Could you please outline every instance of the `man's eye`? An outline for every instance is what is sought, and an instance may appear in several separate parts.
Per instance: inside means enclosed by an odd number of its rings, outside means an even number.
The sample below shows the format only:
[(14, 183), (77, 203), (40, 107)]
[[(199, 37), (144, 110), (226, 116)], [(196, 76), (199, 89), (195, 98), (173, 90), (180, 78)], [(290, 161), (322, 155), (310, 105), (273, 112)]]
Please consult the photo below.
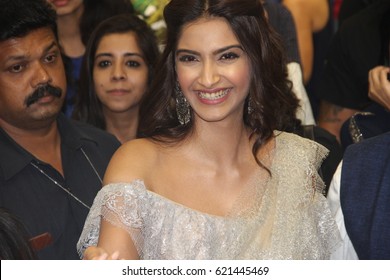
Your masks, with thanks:
[(22, 71), (25, 67), (25, 65), (17, 64), (18, 65), (14, 65), (8, 68), (8, 71), (12, 73), (18, 73)]
[(45, 57), (45, 61), (50, 63), (55, 61), (57, 56), (55, 55), (49, 55)]

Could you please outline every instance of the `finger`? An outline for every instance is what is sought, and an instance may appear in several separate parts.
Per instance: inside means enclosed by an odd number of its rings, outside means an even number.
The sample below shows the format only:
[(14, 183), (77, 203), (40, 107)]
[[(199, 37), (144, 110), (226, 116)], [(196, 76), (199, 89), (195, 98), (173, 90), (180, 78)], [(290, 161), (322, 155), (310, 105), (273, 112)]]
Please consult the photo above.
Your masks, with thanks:
[(118, 260), (119, 258), (119, 252), (117, 251), (115, 251), (110, 257), (109, 259), (114, 260)]
[(390, 68), (388, 67), (380, 66), (373, 69), (369, 71), (369, 90), (368, 94), (369, 98), (385, 107), (386, 109), (390, 109), (390, 82), (388, 79), (388, 75), (390, 72)]
[(108, 255), (105, 250), (102, 249), (98, 247), (92, 246), (91, 246), (87, 248), (84, 254), (84, 259), (89, 260), (100, 260), (107, 259), (108, 257)]
[(381, 79), (381, 75), (383, 75), (383, 70), (385, 69), (381, 66), (379, 67), (377, 67), (369, 71), (369, 97), (373, 99), (375, 99), (379, 98), (380, 93), (382, 89)]
[(385, 67), (380, 71), (379, 76), (380, 84), (384, 86), (385, 86), (389, 83), (388, 76), (389, 72), (390, 74), (390, 69), (386, 67)]
[(95, 260), (104, 260), (108, 259), (108, 254), (106, 253), (102, 253), (97, 255), (92, 259)]

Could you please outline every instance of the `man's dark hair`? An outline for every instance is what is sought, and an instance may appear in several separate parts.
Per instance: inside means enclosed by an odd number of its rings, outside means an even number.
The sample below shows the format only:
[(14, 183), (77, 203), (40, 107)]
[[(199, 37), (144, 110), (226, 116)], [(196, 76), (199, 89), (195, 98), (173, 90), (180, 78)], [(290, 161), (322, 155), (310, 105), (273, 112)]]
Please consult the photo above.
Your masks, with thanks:
[(52, 29), (57, 38), (56, 14), (55, 10), (53, 10), (49, 3), (45, 0), (0, 0), (0, 42), (12, 38), (22, 37), (30, 32), (39, 28), (48, 27)]

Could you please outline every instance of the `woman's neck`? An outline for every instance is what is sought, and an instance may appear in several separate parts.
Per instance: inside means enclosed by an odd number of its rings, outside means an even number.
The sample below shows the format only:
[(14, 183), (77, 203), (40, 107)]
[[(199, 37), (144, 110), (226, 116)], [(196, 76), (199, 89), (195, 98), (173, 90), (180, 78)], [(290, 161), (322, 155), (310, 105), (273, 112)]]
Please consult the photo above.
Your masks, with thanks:
[(202, 154), (219, 165), (222, 164), (227, 166), (239, 164), (243, 160), (248, 160), (248, 155), (252, 153), (252, 149), (253, 141), (249, 140), (251, 131), (241, 122), (237, 122), (236, 124), (230, 125), (226, 125), (226, 123), (207, 123), (203, 124), (196, 129), (194, 134), (190, 141), (198, 151), (200, 155)]
[(112, 134), (122, 143), (132, 140), (136, 138), (137, 134), (139, 116), (138, 111), (134, 111), (123, 113), (104, 112), (105, 119), (106, 125), (106, 131)]
[(60, 15), (57, 19), (58, 32), (60, 44), (65, 54), (70, 57), (79, 57), (83, 55), (85, 51), (85, 47), (81, 39), (80, 25), (80, 20), (83, 12), (83, 8), (81, 7), (73, 13), (61, 16)]

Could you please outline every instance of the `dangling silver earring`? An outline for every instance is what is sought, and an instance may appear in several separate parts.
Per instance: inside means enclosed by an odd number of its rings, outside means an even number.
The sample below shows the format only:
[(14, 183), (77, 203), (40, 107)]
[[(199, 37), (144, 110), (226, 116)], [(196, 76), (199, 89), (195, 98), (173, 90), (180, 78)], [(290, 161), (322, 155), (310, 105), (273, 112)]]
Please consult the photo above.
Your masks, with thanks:
[(176, 110), (178, 119), (181, 125), (185, 125), (186, 124), (190, 121), (191, 117), (190, 106), (187, 100), (183, 94), (181, 90), (178, 82), (176, 82), (175, 90), (176, 100)]
[(248, 113), (248, 114), (252, 114), (254, 110), (253, 106), (253, 102), (251, 96), (248, 97), (248, 104), (247, 102), (248, 109), (247, 107)]

